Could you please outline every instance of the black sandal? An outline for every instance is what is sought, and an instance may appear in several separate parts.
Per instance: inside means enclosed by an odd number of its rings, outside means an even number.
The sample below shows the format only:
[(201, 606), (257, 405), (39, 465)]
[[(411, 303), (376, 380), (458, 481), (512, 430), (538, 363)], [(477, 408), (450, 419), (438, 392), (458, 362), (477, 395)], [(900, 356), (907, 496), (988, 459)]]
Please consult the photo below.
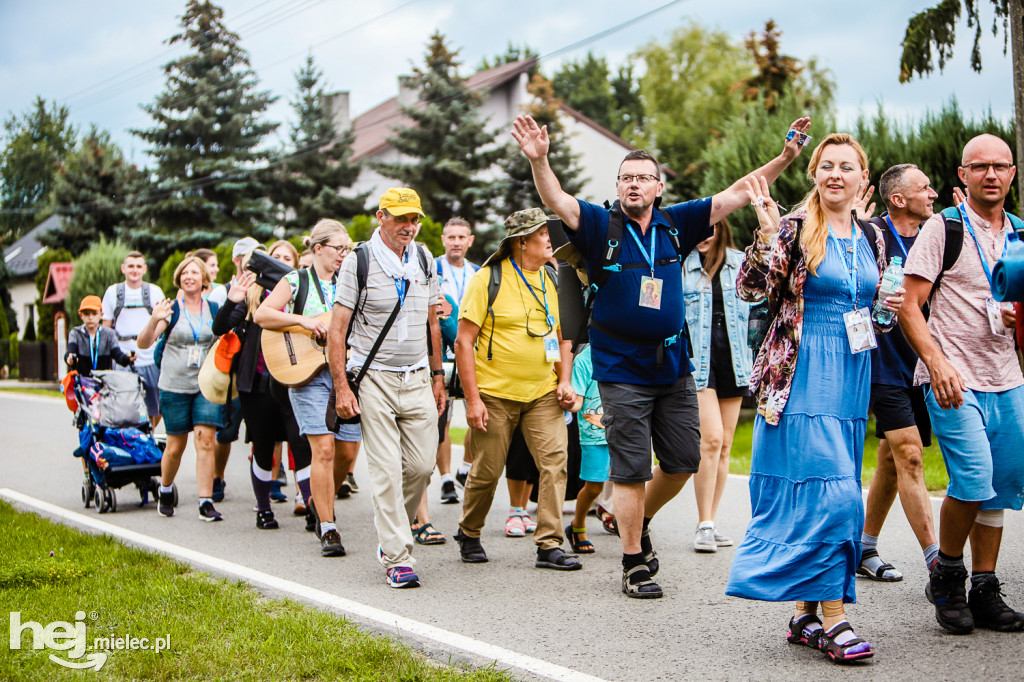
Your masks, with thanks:
[(576, 556), (567, 554), (559, 547), (555, 547), (547, 550), (538, 549), (535, 565), (538, 568), (547, 568), (566, 571), (578, 570), (582, 568), (582, 564)]
[(581, 532), (576, 532), (571, 523), (565, 527), (565, 535), (568, 540), (574, 552), (581, 554), (595, 553), (596, 549), (592, 542), (585, 539), (580, 541), (579, 536), (586, 533), (585, 527)]
[(424, 545), (437, 545), (446, 543), (446, 539), (444, 535), (433, 527), (431, 523), (425, 523), (417, 527), (416, 519), (411, 527), (415, 541), (419, 544)]
[[(820, 649), (835, 663), (847, 663), (870, 658), (875, 654), (869, 642), (857, 637), (841, 645), (835, 643), (835, 637), (841, 633), (847, 631), (853, 632), (853, 628), (846, 620), (834, 626), (830, 631), (822, 631), (820, 639)], [(866, 649), (854, 652), (849, 651), (860, 645), (867, 645)]]
[[(622, 578), (622, 592), (629, 597), (644, 599), (661, 598), (663, 594), (662, 588), (651, 578), (649, 570), (644, 563), (627, 570), (624, 570)], [(640, 579), (635, 582), (631, 582), (631, 577), (638, 572), (643, 572), (647, 574), (646, 579)]]
[[(864, 559), (877, 558), (879, 557), (878, 551), (873, 549), (863, 552), (861, 562), (858, 566), (856, 573), (875, 581), (884, 582), (898, 582), (903, 580), (903, 575), (899, 573), (893, 565), (887, 562), (882, 563), (874, 572), (863, 566)], [(886, 576), (885, 571), (893, 571), (897, 574), (894, 576)]]
[[(814, 613), (805, 613), (798, 617), (791, 619), (789, 623), (789, 631), (787, 634), (787, 642), (794, 644), (800, 644), (808, 646), (816, 650), (821, 650), (820, 643), (820, 639), (824, 630), (820, 619)], [(817, 623), (820, 627), (812, 632), (808, 632), (807, 626), (813, 623)]]

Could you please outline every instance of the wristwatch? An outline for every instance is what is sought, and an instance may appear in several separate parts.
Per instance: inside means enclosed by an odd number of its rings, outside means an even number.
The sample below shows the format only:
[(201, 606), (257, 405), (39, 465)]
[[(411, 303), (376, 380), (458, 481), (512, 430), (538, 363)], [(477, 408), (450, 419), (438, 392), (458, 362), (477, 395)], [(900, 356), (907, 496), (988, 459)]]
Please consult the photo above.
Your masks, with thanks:
[(445, 372), (443, 369), (438, 369), (436, 370), (432, 370), (431, 373), (432, 376), (444, 376)]

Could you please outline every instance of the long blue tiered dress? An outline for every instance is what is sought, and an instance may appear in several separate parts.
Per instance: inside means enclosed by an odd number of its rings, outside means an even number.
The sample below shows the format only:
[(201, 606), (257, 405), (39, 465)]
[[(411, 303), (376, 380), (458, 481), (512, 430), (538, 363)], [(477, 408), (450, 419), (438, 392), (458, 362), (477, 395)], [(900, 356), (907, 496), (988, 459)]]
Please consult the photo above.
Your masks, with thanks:
[[(828, 239), (826, 256), (813, 277), (809, 273), (803, 289), (804, 303), (803, 324), (792, 390), (777, 426), (768, 425), (760, 415), (755, 419), (750, 484), (752, 519), (732, 564), (726, 595), (769, 601), (855, 601), (855, 573), (860, 556), (860, 536), (865, 522), (860, 477), (870, 392), (871, 352), (851, 354), (842, 316), (853, 308), (848, 270), (853, 240)], [(879, 278), (872, 248), (862, 234), (857, 240), (859, 281), (857, 307), (870, 306)]]

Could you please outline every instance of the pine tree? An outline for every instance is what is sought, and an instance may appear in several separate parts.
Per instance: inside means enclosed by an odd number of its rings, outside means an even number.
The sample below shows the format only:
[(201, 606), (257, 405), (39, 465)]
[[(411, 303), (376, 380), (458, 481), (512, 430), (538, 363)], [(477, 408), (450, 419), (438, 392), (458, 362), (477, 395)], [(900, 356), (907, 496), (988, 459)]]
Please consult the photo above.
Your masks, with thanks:
[(380, 173), (416, 190), (422, 199), (424, 210), (429, 217), (442, 223), (457, 214), (473, 224), (486, 220), (492, 200), (499, 190), (496, 184), (480, 178), (481, 173), (491, 168), (505, 151), (494, 144), (494, 138), (479, 115), (480, 95), (467, 89), (464, 79), (458, 75), (458, 52), (449, 49), (442, 34), (436, 31), (428, 42), (424, 68), (416, 67), (410, 85), (418, 90), (420, 101), (410, 106), (402, 106), (402, 112), (412, 120), (412, 125), (399, 129), (388, 140), (394, 149), (410, 161), (377, 164)]
[(355, 183), (361, 170), (360, 164), (351, 160), (352, 131), (337, 132), (331, 104), (324, 91), (323, 74), (309, 55), (302, 69), (295, 73), (298, 88), (297, 99), (291, 103), (299, 121), (291, 127), (291, 148), (287, 160), (273, 170), (273, 182), (269, 185), (271, 201), (285, 210), (285, 226), (292, 231), (308, 230), (319, 218), (328, 217), (346, 221), (365, 210), (368, 193), (345, 197), (341, 192)]
[(141, 107), (156, 121), (153, 128), (131, 131), (153, 146), (149, 153), (155, 160), (155, 185), (138, 210), (141, 227), (130, 235), (131, 245), (159, 260), (173, 249), (212, 245), (226, 239), (248, 234), (264, 239), (271, 237), (265, 187), (254, 167), (268, 160), (270, 152), (258, 148), (264, 137), (278, 126), (259, 119), (275, 98), (266, 91), (257, 91), (258, 79), (250, 67), (248, 53), (239, 45), (239, 36), (225, 27), (222, 9), (209, 1), (189, 0), (180, 22), (181, 32), (169, 38), (169, 45), (185, 44), (192, 52), (165, 65), (166, 86), (151, 104)]
[(45, 233), (40, 239), (43, 244), (54, 249), (66, 248), (75, 256), (80, 255), (103, 236), (113, 240), (119, 232), (126, 232), (131, 222), (130, 202), (145, 186), (146, 176), (125, 159), (121, 150), (111, 139), (109, 132), (99, 130), (94, 126), (60, 165), (51, 197), (51, 206), (63, 217), (62, 229)]

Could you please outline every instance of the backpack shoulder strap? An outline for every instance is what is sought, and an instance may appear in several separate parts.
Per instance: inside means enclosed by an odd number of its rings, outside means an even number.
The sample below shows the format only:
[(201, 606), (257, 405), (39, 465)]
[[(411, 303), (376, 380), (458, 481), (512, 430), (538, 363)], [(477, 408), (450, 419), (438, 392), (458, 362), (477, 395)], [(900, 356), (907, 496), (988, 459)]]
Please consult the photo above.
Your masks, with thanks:
[[(152, 285), (143, 281), (142, 290), (143, 305), (151, 316), (154, 309), (151, 300), (151, 294), (150, 289)], [(121, 300), (123, 305), (123, 295)]]
[(876, 224), (869, 220), (862, 220), (858, 219), (857, 221), (868, 241), (876, 261), (878, 260), (879, 256), (877, 241)]
[(431, 258), (430, 254), (426, 251), (425, 245), (413, 242), (415, 245), (420, 266), (429, 282), (432, 276), (429, 267), (429, 261)]
[(303, 313), (310, 284), (310, 279), (311, 275), (308, 268), (300, 268), (298, 271), (298, 284), (295, 303), (293, 307), (293, 314), (302, 315)]
[(122, 281), (116, 284), (115, 287), (116, 300), (111, 322), (111, 327), (116, 328), (116, 324), (120, 314), (124, 307), (126, 291), (126, 283)]
[(1024, 239), (1024, 220), (1014, 214), (1007, 212), (1006, 214), (1011, 224), (1011, 227), (1020, 239)]
[(945, 208), (941, 213), (944, 225), (945, 235), (941, 269), (932, 285), (929, 295), (929, 301), (932, 299), (942, 280), (944, 273), (952, 267), (958, 259), (962, 250), (964, 237), (962, 216), (956, 206)]
[(487, 315), (490, 316), (492, 323), (491, 332), (488, 343), (487, 361), (492, 360), (492, 351), (493, 337), (495, 325), (495, 317), (493, 309), (493, 304), (496, 299), (501, 284), (502, 276), (502, 265), (503, 261), (494, 262), (489, 265), (490, 275), (489, 277), (488, 290)]
[(558, 280), (558, 275), (557, 271), (553, 265), (546, 261), (543, 266), (545, 271), (546, 276), (551, 280), (554, 286), (556, 291), (558, 290), (559, 281)]

